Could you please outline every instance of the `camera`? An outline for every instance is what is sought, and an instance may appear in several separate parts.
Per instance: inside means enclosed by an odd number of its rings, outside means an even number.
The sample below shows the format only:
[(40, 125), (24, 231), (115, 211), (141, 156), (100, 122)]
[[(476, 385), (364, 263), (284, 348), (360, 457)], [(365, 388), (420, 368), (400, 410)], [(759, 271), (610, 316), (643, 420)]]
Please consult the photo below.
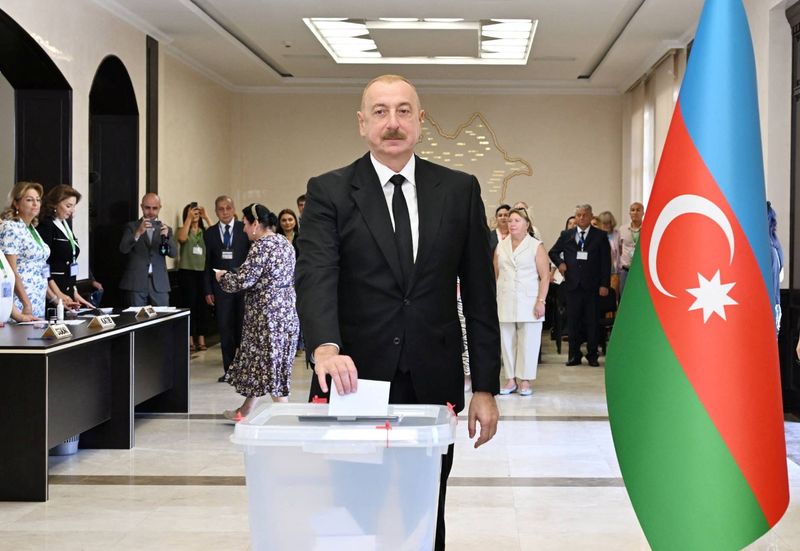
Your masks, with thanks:
[[(163, 235), (163, 233), (160, 237), (159, 254), (162, 256), (169, 256), (171, 249), (169, 242), (168, 235)], [(158, 220), (153, 220), (154, 229), (160, 233), (161, 229), (161, 222)]]
[(196, 209), (198, 207), (198, 203), (196, 201), (194, 201), (189, 204), (190, 209)]

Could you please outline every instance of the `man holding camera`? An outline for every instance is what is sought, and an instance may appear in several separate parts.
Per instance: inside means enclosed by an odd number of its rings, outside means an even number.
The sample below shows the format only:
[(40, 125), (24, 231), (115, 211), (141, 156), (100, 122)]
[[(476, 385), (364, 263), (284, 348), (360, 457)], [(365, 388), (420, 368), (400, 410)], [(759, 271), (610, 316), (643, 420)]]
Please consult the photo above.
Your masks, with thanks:
[(126, 224), (119, 247), (120, 252), (127, 255), (127, 264), (119, 285), (120, 289), (126, 292), (127, 302), (132, 306), (144, 306), (148, 304), (156, 306), (168, 306), (170, 286), (167, 271), (165, 257), (176, 258), (177, 246), (171, 228), (157, 219), (162, 205), (159, 196), (154, 193), (146, 193), (141, 201), (142, 218)]

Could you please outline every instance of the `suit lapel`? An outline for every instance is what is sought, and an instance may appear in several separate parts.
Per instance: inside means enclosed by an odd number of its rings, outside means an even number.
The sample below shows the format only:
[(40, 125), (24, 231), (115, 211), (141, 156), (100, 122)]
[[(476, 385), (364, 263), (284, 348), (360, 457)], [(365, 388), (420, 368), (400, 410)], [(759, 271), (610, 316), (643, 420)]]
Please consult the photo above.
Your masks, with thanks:
[(221, 249), (222, 247), (222, 238), (219, 232), (220, 224), (219, 220), (218, 222), (209, 227), (206, 231), (211, 232), (213, 229), (213, 233), (215, 241), (215, 242), (219, 242), (220, 246)]
[(437, 238), (442, 218), (444, 201), (444, 192), (440, 184), (440, 178), (431, 168), (429, 163), (417, 157), (415, 161), (415, 174), (419, 223), (418, 230), (418, 249), (409, 287), (409, 292), (413, 286)]
[(361, 158), (356, 167), (355, 177), (352, 183), (353, 189), (352, 196), (369, 230), (381, 251), (401, 289), (403, 288), (403, 281), (393, 229), (385, 197), (368, 154)]

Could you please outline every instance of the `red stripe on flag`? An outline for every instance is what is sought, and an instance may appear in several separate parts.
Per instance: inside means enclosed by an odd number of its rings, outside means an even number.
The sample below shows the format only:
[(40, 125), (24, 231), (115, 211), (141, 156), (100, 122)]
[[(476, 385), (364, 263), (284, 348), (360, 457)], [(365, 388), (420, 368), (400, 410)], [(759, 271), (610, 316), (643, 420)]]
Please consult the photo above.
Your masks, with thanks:
[[(677, 105), (649, 202), (641, 240), (640, 252), (654, 306), (670, 343), (687, 376), (753, 491), (770, 526), (779, 520), (788, 502), (785, 447), (775, 327), (766, 287), (751, 247), (733, 212), (693, 144)], [(651, 248), (657, 245), (657, 254), (653, 263)], [(731, 261), (730, 238), (733, 242), (733, 257)], [(766, 209), (765, 204), (752, 207)]]

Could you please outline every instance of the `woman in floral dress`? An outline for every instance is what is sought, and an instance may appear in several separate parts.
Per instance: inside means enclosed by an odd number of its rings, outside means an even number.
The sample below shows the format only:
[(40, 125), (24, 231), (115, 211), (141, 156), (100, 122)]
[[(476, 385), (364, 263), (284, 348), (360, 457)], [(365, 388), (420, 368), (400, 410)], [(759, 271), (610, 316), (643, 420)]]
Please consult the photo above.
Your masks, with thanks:
[(15, 306), (23, 315), (44, 318), (48, 288), (49, 267), (47, 262), (50, 252), (48, 245), (44, 243), (36, 228), (40, 211), (43, 189), (40, 184), (31, 182), (18, 182), (10, 193), (10, 204), (0, 216), (0, 249), (15, 275), (16, 283), (14, 288)]
[(225, 378), (245, 399), (242, 405), (235, 410), (226, 410), (223, 415), (230, 420), (238, 420), (250, 414), (261, 396), (270, 395), (275, 402), (287, 402), (290, 390), (291, 376), (299, 330), (294, 284), (295, 254), (292, 246), (284, 237), (273, 233), (278, 218), (262, 204), (251, 204), (243, 210), (244, 230), (252, 244), (246, 259), (236, 272), (216, 271), (216, 277), (224, 291), (231, 293), (245, 290), (245, 313), (241, 343)]

